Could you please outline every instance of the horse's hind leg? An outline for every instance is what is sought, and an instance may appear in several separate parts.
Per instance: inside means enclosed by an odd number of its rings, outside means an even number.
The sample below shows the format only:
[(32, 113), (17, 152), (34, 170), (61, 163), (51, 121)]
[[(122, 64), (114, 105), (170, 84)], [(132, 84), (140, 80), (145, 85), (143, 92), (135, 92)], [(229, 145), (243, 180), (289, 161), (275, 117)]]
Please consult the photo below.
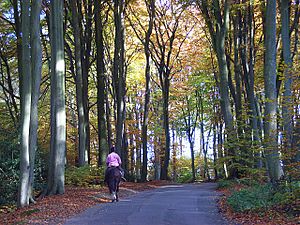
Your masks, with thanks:
[(119, 189), (119, 182), (117, 182), (116, 187), (116, 200), (118, 203), (119, 199), (118, 195)]
[(112, 201), (112, 202), (117, 201), (118, 201), (118, 198), (116, 192), (113, 191), (111, 195)]
[(118, 202), (119, 201), (118, 192), (116, 192), (116, 201)]

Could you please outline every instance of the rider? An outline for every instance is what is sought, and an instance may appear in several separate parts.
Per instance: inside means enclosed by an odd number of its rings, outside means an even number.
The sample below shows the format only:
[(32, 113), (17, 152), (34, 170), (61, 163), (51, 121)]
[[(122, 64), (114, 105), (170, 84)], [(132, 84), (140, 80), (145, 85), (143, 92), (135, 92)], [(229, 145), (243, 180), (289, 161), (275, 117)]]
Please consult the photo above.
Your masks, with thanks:
[(121, 167), (122, 162), (120, 157), (115, 151), (115, 147), (112, 147), (110, 150), (110, 154), (108, 155), (106, 160), (107, 168), (105, 172), (105, 180), (103, 181), (107, 182), (107, 178), (108, 172), (110, 168), (115, 167), (119, 169), (121, 174), (121, 180), (122, 178), (125, 182), (127, 180), (124, 177), (124, 172), (122, 168)]

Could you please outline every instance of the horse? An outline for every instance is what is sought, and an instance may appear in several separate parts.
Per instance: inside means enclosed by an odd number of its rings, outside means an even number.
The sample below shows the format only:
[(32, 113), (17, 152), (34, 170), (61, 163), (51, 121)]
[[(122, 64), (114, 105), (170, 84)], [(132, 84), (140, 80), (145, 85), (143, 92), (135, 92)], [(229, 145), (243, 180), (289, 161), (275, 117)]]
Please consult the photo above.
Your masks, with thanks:
[(107, 180), (106, 182), (108, 186), (110, 194), (111, 194), (112, 202), (118, 202), (119, 200), (118, 196), (119, 186), (121, 179), (121, 175), (120, 170), (116, 167), (109, 167), (107, 173)]

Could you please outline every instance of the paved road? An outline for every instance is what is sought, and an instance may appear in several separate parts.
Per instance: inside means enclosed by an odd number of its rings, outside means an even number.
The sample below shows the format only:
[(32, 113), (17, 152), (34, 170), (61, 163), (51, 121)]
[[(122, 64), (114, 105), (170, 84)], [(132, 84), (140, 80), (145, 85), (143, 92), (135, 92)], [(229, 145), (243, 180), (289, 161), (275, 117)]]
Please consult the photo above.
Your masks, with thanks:
[(216, 201), (219, 193), (215, 192), (216, 184), (210, 183), (204, 183), (202, 184), (192, 184), (165, 186), (154, 190), (143, 192), (126, 199), (122, 199), (117, 203), (99, 204), (72, 218), (66, 221), (65, 225), (119, 225), (222, 225), (229, 224), (218, 212)]

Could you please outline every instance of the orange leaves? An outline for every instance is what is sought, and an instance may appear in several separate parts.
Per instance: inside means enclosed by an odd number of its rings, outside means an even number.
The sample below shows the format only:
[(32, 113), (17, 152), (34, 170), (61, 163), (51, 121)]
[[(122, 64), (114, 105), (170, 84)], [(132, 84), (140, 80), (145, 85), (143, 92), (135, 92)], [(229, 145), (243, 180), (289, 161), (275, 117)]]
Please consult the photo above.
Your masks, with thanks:
[[(39, 199), (36, 204), (33, 204), (27, 207), (10, 212), (6, 211), (8, 213), (0, 212), (0, 223), (3, 224), (63, 224), (66, 219), (75, 215), (96, 204), (111, 202), (109, 198), (108, 189), (105, 187), (98, 187), (93, 188), (71, 187), (66, 187), (66, 191), (65, 194), (61, 195), (48, 196), (42, 199)], [(120, 190), (120, 197), (123, 198), (139, 191), (148, 190), (166, 184), (167, 181), (153, 181), (155, 182), (141, 183), (129, 183), (131, 182), (121, 183)]]

